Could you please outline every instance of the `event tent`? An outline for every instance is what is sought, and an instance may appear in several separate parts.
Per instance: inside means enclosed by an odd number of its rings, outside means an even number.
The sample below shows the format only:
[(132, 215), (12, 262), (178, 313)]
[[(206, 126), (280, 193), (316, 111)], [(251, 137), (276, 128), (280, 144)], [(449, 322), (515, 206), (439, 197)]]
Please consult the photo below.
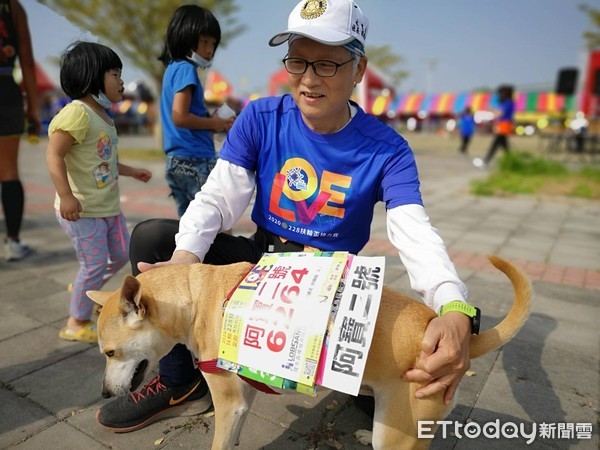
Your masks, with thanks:
[[(56, 87), (52, 81), (41, 66), (40, 64), (36, 63), (35, 65), (36, 81), (38, 93), (42, 94), (48, 91), (53, 91)], [(14, 70), (13, 74), (15, 79), (22, 89), (23, 89), (22, 75), (21, 68), (17, 65)]]
[(219, 71), (211, 70), (206, 74), (206, 78), (204, 91), (205, 101), (213, 103), (223, 103), (233, 94), (233, 87)]
[[(390, 114), (404, 116), (410, 116), (425, 113), (429, 115), (448, 116), (455, 115), (469, 105), (475, 111), (489, 111), (498, 107), (497, 94), (488, 92), (463, 92), (461, 93), (440, 93), (426, 95), (422, 93), (408, 93), (391, 96), (380, 96), (371, 98), (366, 106), (367, 112), (377, 116)], [(559, 113), (565, 111), (573, 111), (575, 104), (574, 96), (559, 95), (552, 92), (516, 92), (515, 97), (515, 108), (517, 113)]]

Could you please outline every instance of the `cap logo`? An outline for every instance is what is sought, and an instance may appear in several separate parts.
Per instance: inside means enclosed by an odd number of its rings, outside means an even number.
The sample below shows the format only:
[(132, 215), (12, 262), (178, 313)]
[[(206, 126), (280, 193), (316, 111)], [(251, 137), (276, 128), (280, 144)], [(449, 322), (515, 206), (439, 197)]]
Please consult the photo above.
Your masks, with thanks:
[(365, 23), (359, 23), (358, 19), (352, 24), (351, 28), (353, 32), (357, 35), (359, 35), (364, 39), (366, 39), (367, 30), (364, 24)]
[(308, 0), (302, 8), (300, 12), (301, 18), (307, 20), (315, 19), (322, 15), (325, 11), (327, 7), (327, 0)]

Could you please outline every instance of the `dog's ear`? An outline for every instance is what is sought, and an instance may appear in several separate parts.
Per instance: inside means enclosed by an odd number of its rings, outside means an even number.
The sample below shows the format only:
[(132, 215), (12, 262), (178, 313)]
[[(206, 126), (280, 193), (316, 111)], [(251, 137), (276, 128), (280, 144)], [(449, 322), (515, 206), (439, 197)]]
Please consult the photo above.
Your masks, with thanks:
[(98, 304), (102, 306), (104, 306), (106, 302), (113, 293), (112, 291), (98, 291), (88, 290), (90, 291), (86, 291), (86, 295), (93, 301)]
[(134, 277), (127, 275), (121, 288), (120, 307), (123, 314), (126, 318), (129, 326), (135, 328), (140, 325), (145, 316), (146, 308), (142, 301), (142, 291), (140, 282)]

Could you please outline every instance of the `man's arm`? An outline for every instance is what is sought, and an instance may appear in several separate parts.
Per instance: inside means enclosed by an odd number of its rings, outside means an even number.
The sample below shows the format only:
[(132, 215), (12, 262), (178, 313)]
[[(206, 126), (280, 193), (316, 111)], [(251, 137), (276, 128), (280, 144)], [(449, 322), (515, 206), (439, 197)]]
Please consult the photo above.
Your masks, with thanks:
[(255, 189), (255, 176), (253, 172), (224, 160), (219, 159), (202, 188), (188, 207), (180, 222), (179, 231), (175, 237), (176, 241), (176, 251), (183, 250), (193, 253), (202, 261), (218, 233), (232, 228), (242, 215), (249, 204)]
[[(422, 205), (404, 205), (389, 210), (387, 215), (388, 235), (391, 242), (395, 246), (408, 273), (412, 288), (421, 294), (426, 304), (438, 314), (442, 305), (455, 301), (465, 301), (467, 294), (466, 287), (457, 274), (441, 238), (432, 226)], [(427, 327), (421, 346), (421, 353), (414, 367), (406, 372), (403, 377), (409, 381), (429, 383), (415, 392), (418, 399), (444, 390), (444, 401), (448, 404), (452, 399), (462, 377), (469, 367), (470, 318), (460, 312), (452, 312), (440, 317), (434, 318)]]
[(423, 206), (415, 204), (401, 206), (388, 210), (387, 217), (388, 238), (398, 251), (401, 259), (408, 273), (412, 288), (422, 296), (425, 303), (437, 313), (438, 313), (442, 305), (456, 300), (465, 301), (468, 295), (467, 288), (460, 279), (449, 257), (442, 239), (431, 224)]
[(219, 159), (210, 174), (206, 182), (189, 205), (179, 224), (179, 231), (175, 236), (176, 248), (170, 260), (153, 264), (142, 262), (138, 263), (139, 271), (144, 272), (153, 268), (173, 264), (190, 264), (202, 262), (217, 234), (222, 231), (231, 229), (244, 212), (249, 204), (255, 189), (255, 178), (254, 173), (227, 161)]

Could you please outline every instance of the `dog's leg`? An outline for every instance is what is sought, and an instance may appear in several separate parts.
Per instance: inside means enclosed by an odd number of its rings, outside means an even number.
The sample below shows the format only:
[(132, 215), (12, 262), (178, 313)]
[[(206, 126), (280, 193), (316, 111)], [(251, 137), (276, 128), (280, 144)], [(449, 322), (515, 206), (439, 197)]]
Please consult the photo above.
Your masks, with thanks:
[(372, 445), (375, 450), (406, 449), (428, 449), (432, 440), (426, 438), (418, 439), (418, 420), (431, 420), (436, 421), (444, 417), (452, 408), (443, 404), (442, 393), (434, 395), (424, 399), (418, 399), (414, 397), (415, 392), (420, 386), (414, 383), (409, 383), (398, 380), (393, 381), (383, 386), (374, 387), (375, 401), (375, 411), (373, 427)]
[(245, 422), (246, 418), (256, 394), (256, 390), (242, 380), (235, 374), (231, 372), (224, 372), (215, 374), (204, 374), (209, 387), (213, 401), (215, 413), (215, 432), (211, 449), (214, 450), (231, 450), (238, 444), (240, 433)]
[(245, 422), (249, 414), (248, 414), (251, 408), (257, 393), (257, 390), (249, 385), (248, 383), (244, 382), (243, 387), (244, 397), (246, 406), (245, 413), (243, 414), (238, 422), (237, 430), (235, 438), (235, 445), (239, 445), (240, 438), (241, 432), (245, 424)]

